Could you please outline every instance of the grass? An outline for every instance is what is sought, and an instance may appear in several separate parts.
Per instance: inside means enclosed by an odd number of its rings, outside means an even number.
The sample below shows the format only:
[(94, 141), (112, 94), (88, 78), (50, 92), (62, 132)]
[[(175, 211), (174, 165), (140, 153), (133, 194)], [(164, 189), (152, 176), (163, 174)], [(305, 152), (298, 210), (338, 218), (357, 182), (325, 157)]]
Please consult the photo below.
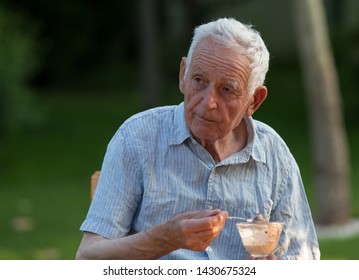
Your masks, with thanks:
[(84, 219), (89, 203), (89, 185), (91, 172), (100, 168), (106, 146), (119, 124), (137, 108), (135, 99), (123, 101), (120, 96), (104, 96), (100, 97), (90, 96), (62, 95), (53, 93), (42, 98), (42, 102), (46, 115), (46, 121), (36, 129), (24, 131), (12, 136), (6, 144), (4, 160), (1, 167), (0, 212), (0, 230), (1, 234), (0, 245), (0, 259), (45, 259), (49, 258), (62, 259), (73, 259), (81, 237), (79, 230), (80, 223)]
[(358, 260), (359, 258), (358, 248), (359, 240), (359, 236), (346, 239), (320, 239), (319, 241), (322, 255), (322, 259), (335, 260)]
[[(21, 131), (10, 136), (5, 144), (5, 149), (0, 167), (1, 178), (0, 199), (0, 259), (73, 259), (82, 235), (78, 228), (85, 217), (89, 204), (89, 186), (91, 173), (100, 168), (107, 144), (119, 125), (128, 117), (139, 110), (139, 102), (135, 95), (104, 95), (68, 93), (51, 91), (51, 94), (43, 95), (40, 101), (45, 114), (44, 122), (34, 128)], [(271, 95), (256, 116), (272, 125), (283, 137), (291, 148), (301, 168), (310, 203), (315, 204), (313, 193), (310, 153), (304, 108), (304, 102), (299, 95), (284, 95), (290, 93), (291, 79), (285, 79), (287, 83), (283, 83), (280, 88), (270, 87)], [(345, 240), (320, 240), (323, 259), (359, 259), (359, 252), (355, 249), (359, 241), (359, 236)], [(352, 129), (349, 134), (352, 151), (352, 185), (358, 185), (358, 176), (359, 162), (356, 161), (359, 151), (354, 149), (359, 139), (358, 129)], [(359, 216), (359, 205), (353, 204), (352, 213)], [(358, 201), (359, 196), (358, 190), (353, 188), (353, 201)]]

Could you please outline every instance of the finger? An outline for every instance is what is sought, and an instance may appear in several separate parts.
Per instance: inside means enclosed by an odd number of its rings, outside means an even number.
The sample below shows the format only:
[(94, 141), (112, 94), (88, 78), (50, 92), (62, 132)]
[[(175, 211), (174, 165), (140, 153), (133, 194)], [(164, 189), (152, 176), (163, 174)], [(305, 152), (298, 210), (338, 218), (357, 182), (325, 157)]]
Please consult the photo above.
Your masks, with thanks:
[[(213, 210), (206, 209), (204, 210), (192, 212), (194, 215), (190, 218), (197, 219), (203, 218), (216, 216), (221, 213), (221, 210), (217, 209)], [(189, 213), (191, 213), (190, 211)]]
[(185, 221), (185, 227), (189, 229), (191, 231), (199, 232), (206, 231), (212, 231), (221, 230), (223, 227), (225, 223), (226, 217), (225, 219), (226, 214), (223, 215), (220, 213), (213, 216), (206, 217), (202, 218), (192, 219)]
[[(192, 236), (196, 238), (203, 239), (205, 238), (211, 241), (212, 240), (218, 236), (222, 230), (225, 224), (224, 221), (225, 221), (223, 218), (222, 222), (212, 222), (212, 224), (204, 229), (202, 227), (201, 229), (197, 228), (195, 229), (197, 230), (192, 231)], [(191, 229), (190, 229), (188, 230), (193, 230)]]

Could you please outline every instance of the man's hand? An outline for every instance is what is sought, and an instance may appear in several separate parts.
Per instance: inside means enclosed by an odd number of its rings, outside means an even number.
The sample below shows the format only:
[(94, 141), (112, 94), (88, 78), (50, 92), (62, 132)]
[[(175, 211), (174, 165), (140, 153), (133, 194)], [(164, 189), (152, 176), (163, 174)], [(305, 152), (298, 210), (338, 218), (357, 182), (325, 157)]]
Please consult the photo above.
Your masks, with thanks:
[(182, 248), (197, 251), (201, 251), (207, 248), (210, 243), (219, 235), (225, 224), (226, 219), (228, 216), (228, 212), (217, 210), (205, 210), (201, 211), (196, 211), (183, 213), (174, 217), (164, 224), (163, 224), (167, 238), (167, 242), (178, 248)]

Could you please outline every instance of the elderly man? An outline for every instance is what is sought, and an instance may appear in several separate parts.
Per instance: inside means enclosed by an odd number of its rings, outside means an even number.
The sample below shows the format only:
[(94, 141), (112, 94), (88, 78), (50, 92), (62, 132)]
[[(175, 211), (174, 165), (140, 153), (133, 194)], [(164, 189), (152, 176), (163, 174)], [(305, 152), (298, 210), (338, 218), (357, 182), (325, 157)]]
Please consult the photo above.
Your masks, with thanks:
[(109, 143), (102, 167), (97, 191), (87, 216), (81, 227), (84, 234), (76, 258), (82, 259), (250, 259), (244, 248), (233, 220), (227, 219), (229, 215), (250, 218), (259, 213), (284, 224), (276, 255), (270, 255), (267, 259), (318, 259), (320, 255), (312, 219), (298, 167), (286, 144), (273, 129), (251, 117), (268, 95), (264, 84), (269, 62), (269, 53), (258, 32), (234, 19), (223, 18), (197, 27), (187, 57), (180, 62), (179, 87), (184, 96), (184, 102), (176, 106), (159, 107), (139, 113), (130, 118), (122, 125)]

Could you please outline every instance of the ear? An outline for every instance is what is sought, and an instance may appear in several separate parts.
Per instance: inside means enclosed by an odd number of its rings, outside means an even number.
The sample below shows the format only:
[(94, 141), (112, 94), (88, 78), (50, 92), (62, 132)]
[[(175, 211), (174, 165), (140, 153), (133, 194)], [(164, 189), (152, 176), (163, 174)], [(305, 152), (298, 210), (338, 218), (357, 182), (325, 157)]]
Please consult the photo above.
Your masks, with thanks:
[(261, 86), (257, 88), (255, 92), (251, 98), (250, 104), (248, 107), (246, 112), (248, 116), (252, 116), (254, 113), (260, 106), (266, 98), (267, 96), (267, 89), (265, 86)]
[(181, 63), (180, 63), (179, 80), (179, 88), (182, 93), (184, 93), (184, 77), (186, 66), (186, 57), (182, 57)]

